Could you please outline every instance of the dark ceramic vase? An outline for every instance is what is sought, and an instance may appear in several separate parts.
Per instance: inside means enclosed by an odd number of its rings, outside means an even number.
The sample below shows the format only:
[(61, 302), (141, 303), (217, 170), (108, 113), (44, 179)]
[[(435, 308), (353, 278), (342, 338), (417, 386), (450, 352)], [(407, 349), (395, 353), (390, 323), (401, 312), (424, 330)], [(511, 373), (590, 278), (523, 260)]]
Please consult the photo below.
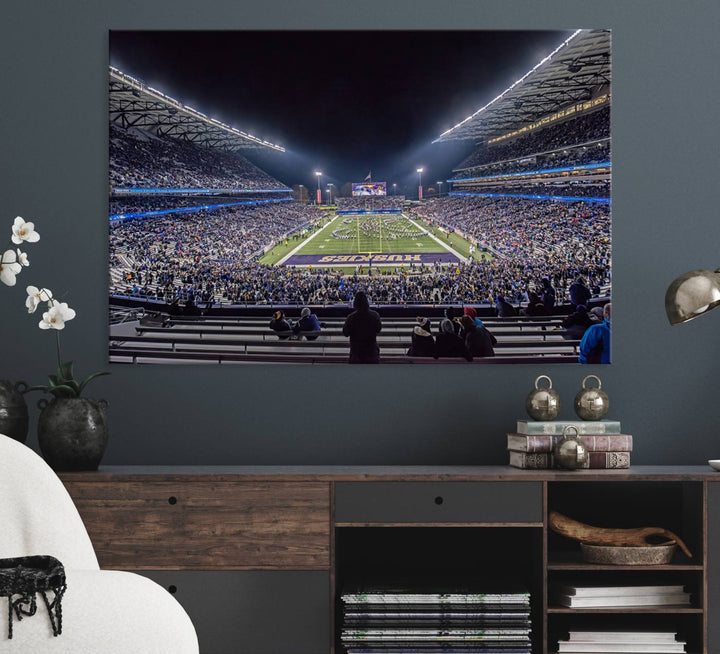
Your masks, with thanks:
[(18, 382), (14, 384), (8, 381), (0, 381), (0, 433), (22, 443), (26, 441), (28, 430), (28, 409), (23, 394), (27, 387), (26, 382)]
[(97, 469), (107, 446), (108, 434), (106, 415), (107, 402), (103, 400), (95, 401), (82, 398), (57, 398), (48, 403), (44, 398), (38, 402), (38, 407), (42, 410), (39, 418), (38, 427), (39, 446), (43, 457), (54, 471), (88, 471)]

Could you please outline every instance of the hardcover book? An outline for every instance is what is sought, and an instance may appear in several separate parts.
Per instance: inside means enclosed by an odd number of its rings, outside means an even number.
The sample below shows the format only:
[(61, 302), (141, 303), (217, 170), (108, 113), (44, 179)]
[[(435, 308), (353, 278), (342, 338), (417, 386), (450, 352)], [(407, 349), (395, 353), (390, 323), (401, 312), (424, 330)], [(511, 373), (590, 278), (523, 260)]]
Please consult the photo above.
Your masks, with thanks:
[(612, 420), (590, 421), (575, 420), (567, 421), (545, 421), (517, 420), (517, 432), (520, 434), (535, 434), (562, 435), (564, 428), (568, 426), (572, 426), (576, 428), (579, 434), (621, 434), (621, 429), (620, 422)]
[[(538, 434), (529, 434), (507, 433), (508, 450), (533, 453), (552, 452), (555, 445), (562, 439), (562, 435)], [(579, 437), (589, 451), (604, 452), (631, 452), (633, 447), (632, 435), (626, 434), (584, 434)]]

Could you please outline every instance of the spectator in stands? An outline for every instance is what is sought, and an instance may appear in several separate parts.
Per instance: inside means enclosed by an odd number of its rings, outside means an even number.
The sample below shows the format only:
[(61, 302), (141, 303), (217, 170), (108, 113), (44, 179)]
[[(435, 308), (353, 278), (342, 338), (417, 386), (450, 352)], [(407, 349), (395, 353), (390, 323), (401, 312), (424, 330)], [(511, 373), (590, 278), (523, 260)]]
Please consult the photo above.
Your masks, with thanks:
[(485, 324), (478, 318), (476, 309), (470, 306), (464, 307), (463, 316), (469, 316), (477, 326), (481, 327)]
[(304, 307), (301, 311), (301, 317), (295, 324), (293, 328), (294, 335), (298, 335), (302, 332), (307, 340), (316, 340), (319, 336), (321, 332), (321, 325), (315, 313), (312, 313), (309, 307)]
[(379, 364), (379, 349), (376, 338), (382, 327), (380, 316), (376, 311), (370, 309), (369, 301), (364, 291), (358, 291), (355, 295), (353, 303), (354, 311), (346, 318), (343, 328), (343, 335), (350, 338), (350, 349), (349, 364), (364, 363)]
[(584, 364), (591, 363), (599, 363), (606, 364), (610, 363), (611, 353), (611, 303), (606, 303), (603, 308), (603, 314), (604, 318), (602, 323), (590, 326), (584, 335), (580, 344), (580, 353), (578, 358), (579, 362)]
[(447, 318), (443, 318), (440, 323), (440, 330), (437, 336), (435, 354), (435, 358), (456, 357), (460, 357), (464, 358), (468, 361), (472, 361), (472, 356), (468, 350), (463, 339), (459, 337), (456, 331), (454, 322)]
[(494, 336), (483, 326), (478, 326), (475, 322), (472, 317), (466, 314), (461, 320), (463, 329), (465, 336), (465, 344), (471, 356), (476, 357), (495, 357), (494, 346), (497, 342)]
[[(461, 331), (461, 327), (460, 320), (463, 314), (463, 310), (458, 307), (447, 307), (444, 312), (445, 317), (450, 323), (453, 328), (453, 333), (458, 337)], [(442, 332), (442, 327), (443, 321), (441, 321), (439, 328), (439, 332)]]
[(541, 298), (545, 314), (548, 315), (552, 315), (556, 299), (556, 293), (549, 278), (546, 277), (542, 279), (542, 285), (543, 285)]
[(517, 311), (515, 307), (509, 303), (505, 297), (501, 295), (498, 295), (495, 300), (495, 306), (499, 317), (512, 317), (517, 315)]
[(587, 286), (583, 277), (579, 275), (574, 282), (570, 285), (569, 292), (571, 305), (576, 308), (580, 305), (585, 305), (586, 307), (591, 297), (591, 291)]
[(435, 357), (435, 341), (432, 335), (430, 323), (429, 319), (425, 317), (417, 317), (417, 323), (413, 328), (411, 345), (407, 353), (408, 356), (424, 357)]
[(278, 336), (280, 340), (284, 340), (288, 339), (292, 331), (292, 324), (286, 318), (283, 312), (279, 310), (274, 313), (268, 327), (274, 332), (278, 332)]
[(520, 315), (533, 316), (540, 316), (545, 315), (545, 311), (544, 306), (537, 292), (530, 290), (532, 291), (528, 291), (528, 303), (526, 308), (520, 311)]
[(576, 311), (564, 318), (561, 325), (566, 329), (562, 337), (567, 340), (580, 340), (590, 326), (594, 324), (588, 312), (587, 306), (581, 304), (576, 307)]

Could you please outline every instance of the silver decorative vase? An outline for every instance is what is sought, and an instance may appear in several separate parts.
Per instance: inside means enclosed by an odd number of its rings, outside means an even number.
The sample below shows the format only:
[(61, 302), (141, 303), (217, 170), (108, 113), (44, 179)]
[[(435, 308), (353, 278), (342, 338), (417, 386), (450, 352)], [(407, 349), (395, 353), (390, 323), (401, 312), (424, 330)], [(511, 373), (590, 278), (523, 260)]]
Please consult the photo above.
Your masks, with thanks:
[[(574, 401), (574, 408), (577, 415), (583, 420), (600, 420), (606, 415), (609, 409), (609, 399), (606, 393), (601, 390), (601, 379), (595, 375), (588, 375), (583, 380), (581, 389), (577, 394)], [(586, 382), (591, 379), (597, 380), (597, 387), (587, 387)]]
[[(528, 414), (533, 420), (540, 421), (552, 421), (558, 416), (561, 405), (559, 394), (552, 387), (552, 381), (547, 375), (542, 375), (537, 377), (534, 384), (535, 388), (529, 393), (526, 399), (526, 410)], [(548, 387), (540, 387), (539, 382), (544, 379), (548, 381)]]
[[(570, 424), (564, 428), (562, 439), (555, 445), (554, 452), (554, 466), (569, 470), (573, 470), (584, 467), (588, 461), (588, 453), (587, 448), (584, 443), (580, 440), (578, 429)], [(575, 432), (574, 436), (570, 435), (571, 429)]]

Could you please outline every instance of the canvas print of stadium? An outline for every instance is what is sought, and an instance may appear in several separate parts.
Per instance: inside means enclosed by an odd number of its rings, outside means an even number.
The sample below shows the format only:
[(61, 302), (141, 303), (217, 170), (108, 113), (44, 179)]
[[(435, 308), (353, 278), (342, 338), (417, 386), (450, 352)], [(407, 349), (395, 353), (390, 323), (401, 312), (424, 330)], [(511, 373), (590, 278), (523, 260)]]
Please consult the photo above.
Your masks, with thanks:
[[(233, 108), (216, 117), (217, 91), (240, 83), (233, 58), (193, 43), (209, 33), (110, 32), (109, 127), (110, 361), (129, 364), (366, 363), (611, 363), (611, 34), (602, 28), (524, 35), (532, 54), (517, 60), (523, 35), (488, 32), (364, 33), (370, 43), (382, 38), (387, 70), (343, 60), (344, 48), (358, 34), (323, 32), (321, 41), (341, 61), (328, 77), (332, 95), (323, 94), (324, 77), (312, 69), (298, 82), (307, 92), (290, 101), (280, 95), (274, 80), (288, 64), (288, 51), (273, 57), (283, 37), (311, 49), (321, 32), (277, 33), (217, 32), (218, 43), (256, 43), (256, 80), (249, 66), (241, 83), (254, 91), (233, 96)], [(428, 97), (426, 111), (416, 111), (424, 139), (396, 154), (405, 124), (380, 108), (371, 111), (369, 90), (401, 62), (413, 37), (432, 41), (451, 56), (464, 38), (492, 58), (496, 79), (492, 84), (479, 75), (402, 78), (409, 103)], [(351, 104), (366, 101), (363, 123), (372, 123), (365, 139), (375, 155), (348, 140), (354, 124), (337, 133), (324, 154), (311, 150), (310, 119), (319, 112), (315, 95), (321, 96), (327, 122), (340, 115), (352, 122)], [(268, 125), (242, 123), (258, 96), (264, 100)], [(157, 89), (162, 64), (196, 85), (185, 88), (179, 81)], [(386, 106), (403, 103), (402, 95), (382, 87)], [(122, 66), (140, 51), (147, 58)], [(183, 60), (183, 49), (202, 61)], [(504, 74), (504, 60), (516, 56)], [(274, 126), (284, 139), (272, 140)], [(473, 57), (467, 46), (459, 55)]]

